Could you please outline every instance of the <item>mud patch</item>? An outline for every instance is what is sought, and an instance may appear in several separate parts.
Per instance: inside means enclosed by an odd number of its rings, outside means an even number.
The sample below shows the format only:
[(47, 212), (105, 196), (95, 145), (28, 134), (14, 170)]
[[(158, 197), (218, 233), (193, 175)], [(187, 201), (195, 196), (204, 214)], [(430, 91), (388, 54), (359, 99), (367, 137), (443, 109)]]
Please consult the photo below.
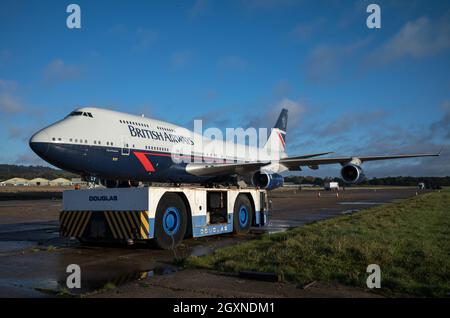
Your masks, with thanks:
[(337, 204), (344, 205), (375, 205), (388, 204), (385, 202), (379, 202), (361, 201), (343, 201), (345, 202), (340, 202)]

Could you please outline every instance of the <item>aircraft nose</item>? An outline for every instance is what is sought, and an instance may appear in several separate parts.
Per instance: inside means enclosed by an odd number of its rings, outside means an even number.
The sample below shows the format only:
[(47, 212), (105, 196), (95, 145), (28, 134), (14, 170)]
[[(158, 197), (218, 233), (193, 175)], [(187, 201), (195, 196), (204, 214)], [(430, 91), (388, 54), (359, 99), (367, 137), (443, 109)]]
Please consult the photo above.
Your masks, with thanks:
[(41, 155), (39, 156), (44, 155), (48, 152), (49, 148), (49, 144), (50, 140), (49, 136), (45, 130), (41, 130), (33, 135), (30, 139), (29, 143), (30, 147), (36, 154)]

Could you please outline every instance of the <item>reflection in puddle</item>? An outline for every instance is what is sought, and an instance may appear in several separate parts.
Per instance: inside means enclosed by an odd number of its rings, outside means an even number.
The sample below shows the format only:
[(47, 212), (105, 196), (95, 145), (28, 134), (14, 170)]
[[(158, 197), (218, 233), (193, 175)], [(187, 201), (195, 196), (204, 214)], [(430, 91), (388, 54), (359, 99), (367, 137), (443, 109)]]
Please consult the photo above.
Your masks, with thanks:
[(81, 289), (68, 289), (65, 280), (59, 280), (57, 287), (49, 290), (45, 290), (40, 288), (38, 290), (58, 296), (75, 296), (86, 293), (104, 289), (113, 289), (128, 283), (162, 275), (169, 275), (178, 271), (177, 267), (168, 266), (158, 266), (150, 270), (131, 272), (124, 273), (112, 276), (106, 275), (99, 275), (95, 277), (87, 277), (81, 279)]
[(359, 201), (347, 201), (345, 202), (339, 202), (340, 205), (376, 205), (385, 204), (387, 203), (381, 202), (377, 202)]
[(11, 252), (21, 250), (32, 247), (37, 245), (37, 242), (29, 241), (0, 241), (0, 253), (7, 252)]
[(345, 215), (349, 215), (360, 211), (359, 209), (352, 209), (348, 210), (345, 210), (341, 212), (341, 213)]

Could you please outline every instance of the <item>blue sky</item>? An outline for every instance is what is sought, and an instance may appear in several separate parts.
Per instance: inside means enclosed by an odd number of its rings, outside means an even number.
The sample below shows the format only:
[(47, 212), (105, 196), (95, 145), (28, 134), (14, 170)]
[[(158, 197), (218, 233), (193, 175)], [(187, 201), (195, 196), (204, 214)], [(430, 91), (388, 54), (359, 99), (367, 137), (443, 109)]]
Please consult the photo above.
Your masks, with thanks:
[[(34, 131), (61, 118), (77, 106), (97, 106), (150, 116), (192, 127), (192, 118), (203, 118), (207, 126), (230, 127), (243, 126), (270, 127), (283, 106), (290, 110), (287, 140), (289, 154), (294, 155), (319, 151), (335, 151), (337, 155), (374, 154), (425, 151), (436, 151), (450, 142), (450, 1), (377, 1), (381, 8), (382, 29), (368, 29), (366, 25), (366, 7), (371, 1), (338, 1), (250, 0), (210, 1), (206, 0), (140, 1), (13, 1), (1, 0), (0, 6), (0, 132), (3, 136), (0, 146), (0, 163), (43, 164), (28, 148), (28, 139)], [(450, 146), (440, 159), (424, 159), (366, 164), (367, 174), (371, 176), (398, 175), (450, 175)], [(66, 6), (75, 2), (81, 6), (81, 29), (67, 29), (66, 24)], [(307, 175), (338, 175), (338, 167), (328, 167), (315, 172), (305, 171)]]

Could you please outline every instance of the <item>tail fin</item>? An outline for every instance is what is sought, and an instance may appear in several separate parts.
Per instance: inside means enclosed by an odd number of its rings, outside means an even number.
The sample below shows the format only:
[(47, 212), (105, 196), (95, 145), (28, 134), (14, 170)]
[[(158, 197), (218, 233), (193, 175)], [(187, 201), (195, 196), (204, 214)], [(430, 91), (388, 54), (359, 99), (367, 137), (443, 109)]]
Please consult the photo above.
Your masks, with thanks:
[(275, 128), (277, 128), (284, 132), (284, 134), (286, 133), (288, 116), (288, 110), (283, 108), (280, 114), (274, 127)]
[(275, 126), (271, 130), (270, 134), (266, 143), (264, 146), (264, 149), (269, 152), (273, 155), (277, 157), (283, 157), (287, 156), (286, 153), (286, 146), (285, 142), (286, 138), (287, 123), (288, 117), (288, 110), (283, 108), (277, 120)]

